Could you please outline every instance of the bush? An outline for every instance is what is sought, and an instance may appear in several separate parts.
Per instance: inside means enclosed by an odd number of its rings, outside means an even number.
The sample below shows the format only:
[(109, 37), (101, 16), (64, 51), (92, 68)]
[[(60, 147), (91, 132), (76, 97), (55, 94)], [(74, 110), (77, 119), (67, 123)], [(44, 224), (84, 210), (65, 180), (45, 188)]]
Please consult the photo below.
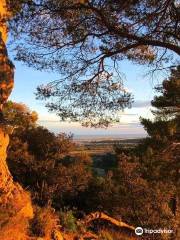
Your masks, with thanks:
[(60, 217), (61, 225), (68, 231), (72, 232), (76, 232), (77, 230), (76, 219), (73, 214), (73, 211), (71, 210), (67, 211), (60, 211), (60, 215), (59, 213)]

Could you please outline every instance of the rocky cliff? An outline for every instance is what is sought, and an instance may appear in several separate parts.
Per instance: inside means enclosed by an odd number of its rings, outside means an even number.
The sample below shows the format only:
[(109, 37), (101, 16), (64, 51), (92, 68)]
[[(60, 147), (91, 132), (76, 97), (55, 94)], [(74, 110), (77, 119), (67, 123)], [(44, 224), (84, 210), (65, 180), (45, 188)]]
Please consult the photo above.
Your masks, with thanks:
[[(4, 120), (1, 112), (0, 117), (0, 240), (23, 240), (28, 238), (26, 236), (28, 224), (28, 220), (33, 217), (33, 211), (31, 202), (29, 194), (25, 191), (22, 188), (19, 184), (14, 182), (6, 162), (7, 153), (7, 149), (9, 142), (9, 135), (8, 135), (10, 127), (8, 123)], [(13, 87), (14, 81), (14, 67), (11, 61), (9, 60), (6, 47), (5, 42), (7, 38), (7, 28), (5, 22), (6, 18), (10, 16), (6, 9), (5, 0), (0, 0), (0, 112), (2, 109), (4, 104), (7, 100), (10, 94)]]

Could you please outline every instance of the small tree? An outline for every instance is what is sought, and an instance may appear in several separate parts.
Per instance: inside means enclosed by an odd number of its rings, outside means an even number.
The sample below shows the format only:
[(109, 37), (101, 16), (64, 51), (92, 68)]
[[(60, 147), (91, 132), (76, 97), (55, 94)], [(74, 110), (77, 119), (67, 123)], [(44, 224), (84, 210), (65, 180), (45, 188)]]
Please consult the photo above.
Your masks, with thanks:
[[(142, 158), (144, 166), (147, 168), (146, 173), (152, 180), (152, 178), (157, 182), (161, 181), (169, 187), (167, 188), (174, 188), (174, 192), (170, 202), (172, 212), (176, 218), (177, 230), (180, 223), (179, 222), (179, 216), (178, 214), (180, 206), (179, 205), (179, 195), (180, 191), (179, 186), (179, 167), (180, 169), (179, 160), (179, 155), (178, 157), (180, 151), (179, 144), (180, 137), (179, 133), (180, 129), (180, 91), (180, 66), (176, 67), (178, 68), (172, 70), (169, 78), (163, 81), (162, 85), (155, 88), (162, 94), (155, 97), (151, 105), (157, 109), (152, 111), (155, 117), (154, 120), (145, 119), (141, 119), (142, 124), (147, 131), (150, 137), (145, 143), (146, 155)], [(147, 159), (147, 150), (151, 147), (151, 155), (149, 159)]]
[(4, 118), (15, 128), (15, 132), (17, 128), (18, 129), (22, 129), (21, 130), (30, 128), (36, 126), (36, 123), (38, 119), (38, 116), (36, 112), (35, 111), (31, 111), (26, 105), (22, 103), (18, 103), (10, 101), (9, 101), (4, 104), (3, 111)]
[(154, 140), (154, 149), (157, 142), (162, 143), (168, 143), (179, 140), (180, 124), (180, 88), (180, 66), (176, 67), (178, 68), (172, 70), (169, 79), (163, 81), (162, 85), (155, 88), (162, 95), (156, 96), (152, 102), (152, 106), (156, 108), (157, 109), (152, 111), (155, 117), (154, 120), (152, 120), (141, 118), (141, 122), (145, 129), (148, 133), (153, 142)]

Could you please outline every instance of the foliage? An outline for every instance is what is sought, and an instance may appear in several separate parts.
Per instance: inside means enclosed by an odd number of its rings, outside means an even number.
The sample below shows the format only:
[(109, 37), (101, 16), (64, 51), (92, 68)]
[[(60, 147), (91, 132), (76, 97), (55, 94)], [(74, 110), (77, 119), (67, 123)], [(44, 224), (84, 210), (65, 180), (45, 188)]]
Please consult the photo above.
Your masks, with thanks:
[(30, 129), (23, 133), (21, 138), (23, 141), (28, 143), (28, 147), (30, 152), (34, 154), (37, 158), (41, 158), (41, 160), (49, 159), (53, 160), (57, 159), (62, 155), (66, 153), (67, 153), (73, 149), (74, 145), (72, 142), (72, 136), (70, 135), (60, 134), (57, 136), (44, 127), (38, 126), (38, 127)]
[(40, 70), (51, 70), (59, 72), (63, 77), (45, 86), (38, 87), (38, 97), (49, 100), (47, 106), (51, 111), (55, 111), (59, 116), (61, 120), (66, 120), (81, 121), (84, 125), (99, 126), (107, 126), (110, 122), (119, 121), (118, 110), (128, 106), (132, 100), (130, 93), (124, 87), (122, 81), (122, 75), (119, 70), (119, 64), (121, 60), (126, 59), (139, 64), (154, 64), (156, 69), (163, 69), (162, 63), (166, 63), (171, 61), (170, 65), (175, 64), (169, 56), (172, 51), (175, 57), (180, 53), (180, 49), (178, 45), (179, 35), (179, 5), (177, 2), (164, 0), (160, 2), (156, 0), (130, 1), (93, 1), (89, 0), (81, 1), (70, 0), (66, 1), (62, 0), (44, 1), (9, 0), (9, 8), (13, 11), (20, 7), (18, 3), (21, 3), (21, 10), (13, 19), (9, 24), (10, 30), (16, 41), (16, 59), (20, 60)]
[[(132, 157), (128, 157), (124, 155), (119, 155), (119, 165), (115, 173), (114, 177), (116, 182), (121, 184), (118, 190), (121, 200), (124, 204), (121, 210), (122, 214), (121, 216), (128, 220), (142, 226), (149, 226), (153, 227), (161, 225), (166, 227), (172, 224), (174, 219), (172, 212), (168, 204), (174, 193), (174, 188), (172, 183), (166, 183), (156, 177), (155, 176), (161, 175), (158, 169), (154, 166), (153, 172), (149, 167), (148, 169), (136, 158)], [(149, 178), (143, 174), (145, 170), (150, 175)], [(155, 178), (150, 178), (150, 176), (154, 176), (154, 177)]]
[(51, 203), (58, 208), (62, 208), (62, 204), (71, 206), (75, 203), (75, 199), (78, 194), (86, 189), (91, 177), (91, 166), (92, 162), (90, 157), (84, 152), (76, 156), (68, 156), (69, 152), (73, 150), (75, 146), (72, 140), (72, 135), (60, 134), (56, 135), (45, 128), (37, 125), (36, 122), (37, 118), (33, 118), (29, 109), (24, 105), (9, 102), (4, 111), (7, 112), (8, 119), (12, 119), (16, 123), (16, 127), (11, 137), (8, 152), (8, 164), (14, 178), (16, 180), (31, 191), (33, 200), (41, 206)]
[[(169, 78), (163, 81), (162, 85), (157, 87), (157, 90), (162, 94), (157, 96), (156, 95), (151, 105), (157, 108), (152, 111), (155, 117), (154, 120), (146, 119), (141, 119), (142, 124), (149, 134), (149, 137), (143, 140), (141, 144), (134, 150), (134, 155), (138, 156), (137, 159), (134, 159), (131, 164), (127, 163), (125, 165), (121, 165), (121, 171), (125, 170), (126, 176), (122, 181), (126, 188), (130, 183), (132, 190), (133, 196), (136, 196), (138, 188), (141, 187), (142, 182), (144, 185), (141, 199), (139, 196), (137, 204), (135, 200), (135, 208), (138, 212), (138, 216), (144, 221), (143, 213), (137, 208), (143, 198), (143, 202), (141, 204), (145, 206), (143, 210), (146, 211), (148, 206), (148, 211), (146, 214), (148, 217), (148, 212), (151, 213), (148, 221), (153, 223), (155, 225), (158, 220), (164, 225), (170, 224), (172, 228), (176, 228), (177, 221), (176, 213), (179, 208), (178, 202), (179, 188), (179, 179), (178, 175), (179, 163), (178, 158), (179, 148), (173, 148), (179, 140), (179, 69), (179, 65), (176, 69), (172, 70)], [(135, 162), (139, 166), (136, 170), (136, 174), (139, 173), (138, 178), (140, 182), (137, 186), (135, 179), (133, 180), (133, 175), (131, 172), (131, 181), (128, 183), (128, 173)], [(133, 151), (124, 151), (126, 154), (126, 158), (133, 159)], [(130, 190), (126, 189), (126, 196)], [(122, 154), (123, 149), (119, 150)], [(122, 173), (118, 175), (122, 177)], [(145, 200), (143, 196), (147, 196)], [(158, 205), (158, 211), (156, 210)]]
[[(169, 204), (175, 193), (175, 187), (173, 183), (170, 179), (166, 183), (163, 179), (167, 172), (163, 173), (164, 167), (161, 166), (161, 162), (157, 165), (159, 158), (153, 160), (149, 158), (148, 161), (145, 157), (146, 162), (142, 162), (141, 158), (119, 154), (117, 157), (118, 163), (116, 167), (113, 171), (109, 171), (105, 177), (94, 177), (90, 182), (87, 189), (78, 196), (78, 200), (79, 204), (78, 209), (82, 209), (84, 212), (101, 211), (106, 213), (112, 216), (123, 220), (126, 222), (135, 226), (158, 227), (160, 225), (163, 227), (173, 226), (175, 220), (171, 208)], [(160, 178), (162, 174), (164, 175)]]
[[(27, 149), (27, 144), (25, 149), (22, 148), (22, 144), (18, 146), (20, 147), (17, 151), (17, 142), (12, 142), (16, 145), (10, 147), (9, 151), (10, 153), (8, 159), (9, 166), (15, 179), (29, 189), (32, 193), (33, 200), (40, 205), (44, 205), (48, 203), (52, 203), (54, 205), (58, 208), (62, 208), (62, 204), (72, 205), (76, 203), (73, 200), (77, 194), (85, 189), (91, 177), (91, 169), (89, 164), (83, 155), (78, 158), (68, 157), (62, 158), (61, 156), (57, 157), (57, 155), (53, 158), (46, 158), (42, 159)], [(51, 149), (48, 150), (51, 152)]]
[[(108, 126), (109, 122), (118, 121), (118, 110), (131, 105), (131, 94), (124, 88), (118, 66), (120, 60), (127, 59), (140, 64), (153, 64), (157, 67), (168, 60), (167, 49), (180, 55), (180, 49), (178, 45), (179, 35), (179, 5), (172, 1), (154, 1), (148, 0), (123, 2), (125, 1), (60, 1), (54, 0), (30, 1), (18, 0), (18, 13), (9, 24), (14, 38), (23, 37), (17, 44), (16, 48), (17, 58), (41, 70), (51, 70), (58, 71), (64, 77), (47, 85), (38, 87), (37, 97), (49, 100), (47, 107), (52, 111), (56, 111), (62, 120), (69, 120), (80, 121), (86, 126)], [(65, 134), (56, 135), (45, 128), (36, 125), (37, 114), (31, 111), (24, 105), (10, 102), (6, 104), (4, 111), (5, 117), (14, 124), (15, 129), (10, 144), (8, 162), (15, 178), (32, 192), (33, 201), (44, 208), (37, 207), (30, 228), (32, 235), (51, 238), (52, 230), (58, 227), (59, 221), (53, 209), (46, 205), (51, 205), (58, 210), (62, 207), (75, 207), (84, 213), (96, 210), (104, 211), (123, 219), (132, 224), (154, 228), (165, 228), (174, 227), (179, 206), (178, 207), (179, 180), (177, 166), (177, 157), (170, 153), (160, 151), (166, 146), (179, 140), (179, 66), (171, 71), (171, 75), (157, 90), (161, 92), (162, 96), (156, 96), (151, 104), (158, 109), (153, 112), (156, 120), (140, 119), (149, 136), (139, 148), (134, 153), (130, 150), (124, 154), (121, 148), (114, 162), (105, 166), (108, 174), (104, 177), (92, 176), (91, 166), (92, 162), (90, 157), (85, 153), (75, 156), (69, 154), (73, 148), (72, 137)], [(17, 238), (23, 239), (27, 232), (28, 222), (21, 218), (10, 219), (11, 209), (6, 208), (5, 214), (1, 205), (0, 214), (0, 225), (8, 222), (6, 231), (7, 237), (1, 229), (0, 236), (11, 238), (15, 234)], [(60, 211), (60, 216), (63, 226), (69, 231), (75, 232), (77, 228), (74, 213), (70, 210), (65, 212)], [(116, 238), (109, 231), (101, 230), (100, 237), (105, 240), (111, 240)], [(9, 0), (9, 6), (13, 11), (17, 11), (14, 0)], [(139, 149), (144, 149), (140, 154)], [(114, 168), (109, 171), (110, 166)]]
[[(106, 176), (102, 177), (92, 176), (91, 166), (92, 161), (85, 151), (78, 155), (68, 156), (69, 152), (74, 146), (72, 142), (72, 136), (68, 136), (64, 134), (56, 135), (44, 128), (36, 125), (36, 123), (29, 120), (29, 124), (23, 126), (23, 120), (20, 127), (16, 128), (10, 143), (8, 159), (9, 165), (15, 179), (21, 183), (31, 191), (34, 202), (45, 207), (47, 203), (51, 204), (58, 210), (68, 206), (72, 209), (73, 207), (77, 208), (76, 215), (99, 210), (108, 213), (112, 216), (123, 219), (131, 224), (138, 225), (143, 225), (151, 227), (160, 225), (164, 227), (174, 224), (174, 217), (172, 211), (172, 200), (176, 192), (174, 182), (173, 167), (176, 162), (171, 161), (171, 168), (168, 161), (157, 155), (153, 154), (153, 146), (147, 144), (148, 148), (137, 157), (137, 148), (134, 153), (132, 149), (123, 153), (123, 149), (118, 150), (111, 167), (109, 161), (105, 164), (107, 172)], [(71, 211), (61, 213), (65, 227), (75, 232), (75, 221)], [(166, 136), (166, 129), (161, 133)], [(112, 171), (107, 171), (110, 166)], [(112, 156), (108, 155), (112, 161)]]
[(59, 165), (57, 171), (58, 176), (57, 174), (56, 180), (57, 186), (54, 198), (54, 203), (57, 209), (63, 208), (62, 207), (62, 205), (71, 207), (75, 207), (79, 206), (79, 197), (87, 188), (92, 178), (91, 167), (91, 160), (90, 158), (87, 154), (83, 153), (85, 154), (74, 156), (76, 157), (66, 157)]
[(34, 111), (30, 111), (30, 110), (26, 105), (22, 103), (18, 103), (10, 101), (9, 101), (5, 103), (3, 107), (3, 112), (4, 118), (8, 120), (8, 122), (16, 128), (27, 128), (35, 126), (36, 122), (37, 122), (38, 116), (36, 112)]
[(162, 85), (156, 87), (156, 90), (162, 95), (158, 96), (155, 96), (154, 100), (152, 102), (152, 106), (157, 108), (159, 110), (154, 111), (155, 116), (158, 117), (162, 117), (166, 119), (171, 118), (169, 119), (176, 118), (177, 118), (179, 114), (179, 110), (180, 100), (179, 98), (180, 94), (180, 65), (178, 65), (177, 68), (171, 70), (171, 74), (170, 74), (169, 78), (163, 81)]
[(108, 154), (104, 154), (103, 157), (102, 155), (100, 159), (96, 160), (95, 160), (93, 165), (94, 167), (104, 169), (105, 171), (109, 171), (111, 169), (115, 168), (117, 164), (117, 163), (116, 159), (117, 160), (115, 155), (111, 153), (106, 153)]
[(8, 155), (7, 160), (9, 168), (13, 176), (15, 181), (17, 181), (21, 183), (25, 183), (27, 181), (27, 177), (30, 178), (29, 171), (29, 166), (33, 164), (34, 158), (33, 153), (32, 155), (29, 151), (27, 142), (22, 141), (20, 138), (21, 137), (16, 136), (12, 135), (14, 136), (11, 136), (10, 142), (8, 150)]
[(77, 231), (77, 227), (76, 223), (77, 219), (74, 217), (73, 212), (72, 210), (62, 211), (62, 209), (59, 213), (61, 225), (66, 229), (66, 231), (72, 232), (76, 232)]
[[(57, 202), (62, 203), (62, 196), (69, 195), (68, 198), (70, 202), (70, 195), (73, 196), (84, 189), (85, 189), (91, 175), (90, 173), (91, 169), (91, 158), (85, 153), (83, 153), (78, 156), (72, 157), (66, 155), (75, 147), (74, 143), (72, 141), (72, 136), (64, 134), (64, 133), (56, 135), (45, 128), (36, 125), (36, 121), (31, 119), (31, 113), (26, 106), (14, 103), (7, 103), (9, 104), (7, 108), (5, 108), (5, 113), (7, 110), (9, 119), (11, 118), (16, 123), (16, 127), (11, 137), (8, 152), (8, 164), (15, 180), (23, 184), (23, 186), (28, 187), (32, 194), (33, 199), (41, 205), (43, 205), (53, 201), (54, 194), (56, 196)], [(13, 108), (8, 112), (8, 108), (10, 106)]]
[(162, 85), (157, 87), (156, 90), (162, 94), (158, 96), (155, 96), (152, 102), (152, 106), (157, 108), (151, 112), (155, 115), (154, 121), (147, 119), (141, 119), (141, 122), (148, 133), (154, 146), (153, 146), (155, 150), (157, 142), (161, 145), (165, 145), (173, 141), (177, 141), (179, 138), (180, 121), (179, 120), (180, 112), (179, 108), (180, 104), (180, 65), (178, 67), (172, 70), (169, 78), (163, 81)]
[(162, 95), (155, 96), (152, 102), (152, 106), (157, 108), (152, 111), (155, 117), (154, 120), (146, 119), (141, 118), (141, 122), (148, 133), (149, 137), (141, 141), (140, 145), (134, 149), (123, 149), (122, 147), (115, 149), (119, 159), (119, 164), (116, 171), (115, 169), (112, 180), (117, 184), (119, 182), (120, 187), (116, 189), (117, 196), (120, 196), (120, 202), (128, 203), (125, 205), (119, 204), (122, 214), (121, 216), (130, 221), (142, 226), (159, 226), (157, 225), (175, 227), (176, 216), (175, 212), (178, 211), (178, 197), (179, 189), (178, 184), (179, 180), (178, 173), (179, 163), (178, 165), (177, 149), (173, 151), (168, 147), (179, 141), (179, 72), (179, 65), (177, 68), (172, 70), (169, 78), (163, 81), (162, 85), (156, 88)]

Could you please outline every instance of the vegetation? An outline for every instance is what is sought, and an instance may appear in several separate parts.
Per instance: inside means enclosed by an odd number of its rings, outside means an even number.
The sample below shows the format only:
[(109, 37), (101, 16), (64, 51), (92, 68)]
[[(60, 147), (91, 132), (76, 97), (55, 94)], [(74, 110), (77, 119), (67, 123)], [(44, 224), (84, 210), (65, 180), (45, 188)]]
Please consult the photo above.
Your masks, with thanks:
[[(94, 173), (92, 166), (92, 159), (85, 153), (72, 155), (71, 151), (77, 148), (72, 140), (72, 136), (68, 136), (64, 134), (55, 135), (48, 130), (36, 124), (37, 115), (33, 113), (36, 118), (32, 118), (32, 112), (23, 106), (21, 108), (18, 104), (8, 103), (7, 107), (11, 104), (12, 113), (9, 117), (21, 115), (26, 117), (29, 116), (29, 120), (23, 126), (23, 116), (19, 127), (17, 123), (10, 143), (8, 159), (9, 165), (15, 179), (30, 190), (33, 198), (34, 203), (42, 207), (50, 205), (60, 212), (61, 223), (67, 231), (77, 232), (76, 218), (81, 217), (90, 212), (99, 211), (105, 212), (118, 219), (122, 219), (135, 226), (145, 226), (151, 228), (157, 228), (160, 226), (164, 228), (170, 227), (175, 230), (177, 222), (176, 213), (178, 210), (179, 179), (177, 169), (177, 160), (173, 154), (169, 157), (164, 150), (168, 146), (177, 142), (179, 138), (178, 131), (179, 127), (178, 114), (179, 99), (178, 95), (179, 89), (179, 67), (173, 70), (170, 77), (162, 83), (163, 84), (156, 89), (161, 90), (162, 94), (154, 98), (152, 102), (153, 106), (157, 106), (157, 110), (153, 110), (155, 117), (153, 121), (145, 119), (140, 120), (150, 136), (143, 140), (142, 139), (140, 144), (135, 144), (133, 148), (123, 147), (123, 145), (115, 145), (115, 155), (106, 155), (98, 167), (106, 169), (104, 176), (99, 176)], [(100, 234), (103, 240), (111, 238), (111, 233), (103, 230)], [(172, 87), (176, 89), (171, 91)], [(69, 210), (61, 211), (68, 208)]]
[[(179, 2), (163, 0), (124, 1), (52, 0), (11, 0), (3, 2), (2, 13), (0, 17), (0, 61), (0, 122), (0, 239), (7, 240), (24, 240), (28, 238), (61, 239), (70, 237), (76, 239), (85, 234), (90, 234), (95, 238), (111, 240), (129, 239), (130, 232), (120, 235), (118, 226), (133, 230), (136, 225), (152, 229), (164, 228), (173, 229), (173, 233), (169, 235), (169, 239), (179, 238), (180, 200), (179, 158), (180, 152), (179, 144), (180, 102), (180, 66), (175, 56), (180, 55), (179, 38)], [(9, 16), (8, 9), (12, 14), (12, 19), (8, 23), (12, 38), (15, 42), (13, 46), (16, 54), (16, 59), (24, 62), (40, 70), (49, 70), (59, 72), (63, 77), (44, 86), (39, 86), (37, 90), (37, 98), (48, 100), (47, 106), (49, 110), (57, 113), (62, 121), (67, 120), (79, 121), (85, 126), (106, 127), (111, 123), (119, 121), (118, 111), (131, 106), (132, 96), (124, 87), (119, 66), (121, 60), (126, 59), (139, 64), (147, 64), (154, 70), (170, 69), (170, 76), (157, 88), (158, 94), (152, 101), (154, 120), (141, 118), (141, 122), (148, 134), (147, 138), (129, 147), (115, 144), (113, 154), (105, 154), (98, 163), (85, 151), (77, 154), (72, 154), (77, 148), (73, 141), (73, 136), (62, 133), (56, 135), (45, 128), (37, 124), (38, 115), (23, 104), (6, 102), (13, 87), (14, 77), (14, 67), (8, 57), (5, 44), (7, 28), (5, 22)], [(9, 142), (8, 127), (13, 129), (6, 157), (6, 150)], [(14, 182), (6, 164), (6, 158), (14, 179), (18, 184)], [(32, 198), (31, 202), (29, 193), (23, 190), (19, 183), (30, 192)], [(99, 168), (105, 171), (101, 174), (93, 168)], [(164, 235), (160, 234), (155, 239), (164, 239)], [(33, 214), (32, 201), (34, 205), (34, 217)], [(96, 217), (89, 220), (92, 215)]]
[(58, 217), (50, 207), (42, 208), (36, 207), (35, 211), (35, 215), (33, 219), (30, 224), (30, 228), (32, 236), (41, 237), (45, 237), (46, 239), (50, 239), (52, 234), (52, 231), (58, 227), (59, 221)]
[[(60, 208), (62, 202), (67, 200), (71, 195), (73, 196), (85, 189), (88, 182), (91, 177), (90, 169), (91, 163), (91, 159), (86, 153), (82, 153), (74, 157), (68, 155), (69, 152), (74, 149), (75, 145), (72, 141), (72, 136), (61, 134), (56, 135), (43, 127), (37, 126), (36, 122), (30, 118), (32, 118), (31, 112), (29, 111), (22, 105), (22, 109), (20, 104), (7, 103), (7, 108), (11, 105), (11, 109), (12, 115), (9, 114), (7, 117), (12, 118), (18, 116), (18, 119), (13, 120), (15, 124), (20, 117), (19, 126), (17, 124), (12, 136), (9, 147), (8, 159), (9, 167), (16, 181), (20, 182), (24, 187), (28, 187), (32, 193), (33, 201), (43, 206), (53, 201), (54, 197)], [(24, 121), (23, 116), (29, 117), (28, 121)], [(33, 112), (33, 116), (36, 115), (36, 121), (38, 116)], [(6, 112), (6, 106), (3, 110)], [(25, 112), (25, 108), (27, 112)]]
[(72, 232), (76, 232), (77, 230), (77, 219), (74, 217), (73, 212), (72, 210), (69, 210), (65, 211), (60, 211), (59, 215), (61, 224), (66, 231)]
[(177, 142), (179, 139), (179, 131), (180, 127), (179, 114), (180, 98), (179, 100), (180, 92), (180, 66), (176, 67), (178, 68), (172, 70), (169, 79), (163, 81), (162, 85), (157, 87), (157, 91), (162, 94), (160, 96), (156, 96), (152, 102), (152, 106), (156, 108), (157, 109), (152, 111), (155, 117), (154, 121), (152, 121), (148, 119), (141, 119), (141, 122), (151, 138), (151, 141), (154, 142), (154, 147), (155, 149), (155, 144), (162, 146), (173, 142)]

